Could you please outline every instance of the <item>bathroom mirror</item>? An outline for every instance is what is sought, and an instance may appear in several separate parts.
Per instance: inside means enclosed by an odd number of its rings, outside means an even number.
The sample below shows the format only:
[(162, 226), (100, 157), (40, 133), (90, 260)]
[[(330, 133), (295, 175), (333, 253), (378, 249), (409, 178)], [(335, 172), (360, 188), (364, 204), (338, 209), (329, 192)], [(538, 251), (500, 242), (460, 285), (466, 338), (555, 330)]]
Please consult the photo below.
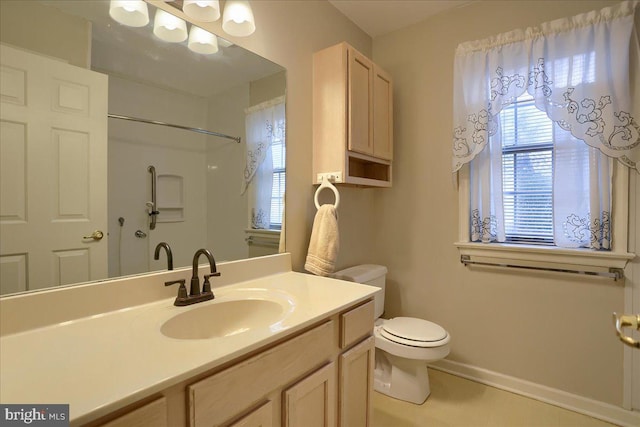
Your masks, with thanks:
[[(174, 268), (191, 265), (193, 254), (198, 248), (209, 248), (219, 262), (278, 253), (281, 222), (284, 217), (285, 151), (284, 130), (284, 100), (287, 73), (283, 67), (218, 37), (218, 52), (209, 55), (190, 51), (187, 40), (168, 44), (153, 33), (155, 7), (148, 5), (149, 23), (140, 27), (123, 26), (109, 16), (109, 1), (0, 1), (2, 57), (2, 149), (0, 281), (3, 295), (167, 269), (168, 253), (162, 248), (156, 261), (153, 251), (161, 241), (170, 245)], [(36, 156), (25, 147), (31, 146), (32, 124), (21, 122), (23, 108), (13, 95), (41, 89), (41, 84), (27, 80), (39, 72), (21, 72), (18, 66), (6, 66), (7, 48), (34, 56), (35, 69), (55, 70), (58, 66), (49, 64), (63, 62), (61, 76), (44, 78), (61, 84), (50, 91), (64, 119), (84, 130), (81, 118), (72, 118), (73, 108), (62, 108), (87, 98), (87, 111), (95, 110), (93, 102), (104, 101), (104, 109), (112, 117), (100, 119), (107, 127), (102, 154), (92, 159), (96, 137), (88, 131), (52, 124), (46, 137), (55, 149)], [(249, 115), (272, 110), (274, 105), (280, 109), (280, 116), (270, 116), (269, 167), (245, 181), (247, 151), (258, 151), (253, 145), (247, 146)], [(75, 81), (75, 72), (107, 75), (104, 96)], [(240, 138), (240, 142), (182, 128), (201, 129)], [(31, 198), (39, 185), (45, 207), (37, 208)], [(32, 157), (48, 157), (52, 160), (43, 168), (29, 163)], [(52, 212), (35, 228), (30, 226), (39, 211)], [(177, 125), (172, 127), (113, 117), (122, 116)], [(260, 189), (268, 186), (270, 201), (265, 202)], [(29, 175), (39, 168), (41, 175)], [(187, 22), (188, 31), (196, 27)], [(61, 224), (71, 227), (60, 231)]]

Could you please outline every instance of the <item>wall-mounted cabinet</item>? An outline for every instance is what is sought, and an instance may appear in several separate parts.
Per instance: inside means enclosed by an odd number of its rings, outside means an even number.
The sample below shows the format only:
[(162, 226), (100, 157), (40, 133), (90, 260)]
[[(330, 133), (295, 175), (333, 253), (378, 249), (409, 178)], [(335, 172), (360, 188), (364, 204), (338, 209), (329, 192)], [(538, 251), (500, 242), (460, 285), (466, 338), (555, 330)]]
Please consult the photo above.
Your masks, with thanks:
[(332, 173), (336, 178), (335, 182), (367, 186), (390, 187), (392, 174), (393, 144), (393, 85), (390, 76), (365, 56), (346, 43), (341, 43), (315, 53), (313, 60), (313, 156), (314, 183), (319, 183), (318, 174)]

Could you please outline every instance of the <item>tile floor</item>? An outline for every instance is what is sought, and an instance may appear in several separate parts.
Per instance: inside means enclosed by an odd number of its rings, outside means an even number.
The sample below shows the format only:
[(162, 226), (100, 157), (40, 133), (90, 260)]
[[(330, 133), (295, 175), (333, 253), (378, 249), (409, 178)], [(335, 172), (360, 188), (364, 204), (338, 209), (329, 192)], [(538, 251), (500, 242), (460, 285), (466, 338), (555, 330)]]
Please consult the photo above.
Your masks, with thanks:
[(431, 394), (424, 404), (416, 405), (394, 399), (374, 391), (374, 412), (373, 427), (518, 427), (522, 426), (537, 427), (612, 427), (612, 424), (519, 395), (475, 382), (439, 371), (429, 369)]

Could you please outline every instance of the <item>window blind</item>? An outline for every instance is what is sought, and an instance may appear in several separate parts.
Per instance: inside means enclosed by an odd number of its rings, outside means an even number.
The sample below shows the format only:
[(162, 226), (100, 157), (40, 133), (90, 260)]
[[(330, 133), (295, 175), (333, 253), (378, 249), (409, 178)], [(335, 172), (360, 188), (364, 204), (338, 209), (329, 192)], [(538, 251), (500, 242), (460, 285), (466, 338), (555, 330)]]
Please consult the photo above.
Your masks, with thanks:
[(535, 107), (530, 96), (526, 95), (500, 112), (500, 120), (502, 143), (503, 207), (506, 241), (514, 243), (524, 243), (553, 245), (553, 148), (554, 126), (546, 115)]
[(282, 226), (284, 203), (285, 183), (286, 185), (285, 168), (286, 163), (285, 154), (285, 147), (283, 139), (277, 139), (272, 142), (271, 151), (272, 149), (273, 173), (271, 198), (270, 215), (270, 228), (276, 229), (280, 229)]

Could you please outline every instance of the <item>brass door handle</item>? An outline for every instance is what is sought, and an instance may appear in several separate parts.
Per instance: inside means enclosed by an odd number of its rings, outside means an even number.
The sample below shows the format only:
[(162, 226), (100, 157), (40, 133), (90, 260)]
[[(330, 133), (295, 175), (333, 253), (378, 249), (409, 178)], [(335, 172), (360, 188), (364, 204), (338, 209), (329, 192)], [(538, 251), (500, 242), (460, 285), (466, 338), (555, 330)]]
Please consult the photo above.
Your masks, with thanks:
[(618, 315), (614, 311), (613, 318), (616, 329), (616, 332), (620, 340), (627, 345), (632, 346), (630, 347), (640, 348), (640, 342), (627, 335), (623, 334), (622, 328), (629, 327), (633, 329), (640, 330), (640, 314), (636, 315)]
[(102, 231), (98, 230), (95, 230), (91, 235), (87, 236), (83, 236), (83, 239), (92, 239), (97, 241), (101, 240), (104, 236), (104, 234)]

